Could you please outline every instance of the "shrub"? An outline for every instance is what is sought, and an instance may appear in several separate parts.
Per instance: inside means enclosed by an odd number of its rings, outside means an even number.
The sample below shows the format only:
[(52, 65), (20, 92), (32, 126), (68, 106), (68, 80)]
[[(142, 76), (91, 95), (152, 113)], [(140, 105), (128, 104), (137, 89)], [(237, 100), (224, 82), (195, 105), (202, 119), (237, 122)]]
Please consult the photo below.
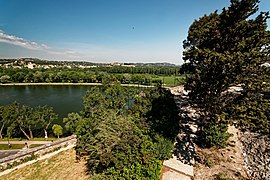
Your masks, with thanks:
[(230, 179), (226, 173), (225, 172), (221, 172), (215, 175), (215, 180), (230, 180)]
[(227, 125), (223, 124), (218, 125), (210, 124), (209, 124), (205, 126), (204, 127), (201, 131), (200, 129), (199, 133), (200, 145), (203, 147), (207, 147), (207, 148), (215, 146), (221, 148), (225, 147), (226, 146), (226, 142), (230, 136), (230, 135), (227, 131)]
[(156, 135), (155, 140), (156, 142), (154, 143), (154, 147), (156, 155), (157, 158), (161, 160), (165, 160), (171, 158), (172, 156), (173, 147), (174, 145), (172, 140), (162, 137), (164, 136)]

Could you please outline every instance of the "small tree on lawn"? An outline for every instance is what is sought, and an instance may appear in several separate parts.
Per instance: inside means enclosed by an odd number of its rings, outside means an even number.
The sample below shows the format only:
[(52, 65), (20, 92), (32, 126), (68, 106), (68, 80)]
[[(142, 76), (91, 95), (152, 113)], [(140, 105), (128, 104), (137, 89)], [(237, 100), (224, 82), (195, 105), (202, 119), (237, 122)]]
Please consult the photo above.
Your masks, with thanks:
[(60, 137), (63, 133), (63, 129), (62, 126), (58, 125), (59, 124), (54, 124), (52, 127), (53, 132), (59, 139), (59, 135)]

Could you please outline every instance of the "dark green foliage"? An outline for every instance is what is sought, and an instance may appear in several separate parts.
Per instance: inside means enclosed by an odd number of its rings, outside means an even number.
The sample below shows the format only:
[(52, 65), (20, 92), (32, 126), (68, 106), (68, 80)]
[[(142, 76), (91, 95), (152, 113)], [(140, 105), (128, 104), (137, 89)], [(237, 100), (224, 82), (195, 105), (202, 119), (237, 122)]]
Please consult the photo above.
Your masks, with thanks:
[[(84, 109), (80, 115), (70, 114), (69, 118), (65, 120), (67, 122), (66, 126), (77, 134), (78, 139), (76, 148), (78, 155), (87, 155), (88, 159), (87, 163), (88, 169), (94, 179), (159, 179), (161, 174), (161, 160), (170, 158), (172, 154), (173, 142), (173, 135), (176, 134), (177, 128), (172, 127), (169, 131), (162, 130), (161, 126), (168, 130), (170, 126), (177, 126), (176, 119), (173, 119), (177, 113), (174, 107), (176, 107), (171, 100), (173, 100), (171, 95), (168, 91), (155, 89), (151, 90), (145, 90), (133, 88), (127, 88), (120, 86), (118, 83), (112, 82), (98, 88), (93, 88), (88, 92), (84, 98)], [(158, 116), (153, 116), (154, 112), (158, 112)], [(157, 106), (158, 103), (163, 104), (162, 106)], [(75, 124), (71, 121), (75, 119)], [(171, 109), (167, 108), (168, 105)]]
[(197, 142), (203, 147), (204, 147), (208, 148), (214, 146), (221, 148), (225, 147), (226, 146), (226, 142), (230, 136), (230, 135), (227, 131), (227, 125), (223, 124), (217, 125), (210, 124), (206, 125), (200, 130), (198, 134), (200, 142)]
[(157, 134), (154, 138), (154, 150), (157, 158), (162, 160), (166, 160), (171, 158), (172, 150), (174, 147), (174, 141), (167, 138), (164, 138), (164, 137)]
[(160, 96), (154, 99), (153, 98), (151, 111), (149, 111), (147, 115), (148, 117), (148, 121), (152, 129), (165, 137), (173, 140), (176, 136), (179, 128), (178, 123), (179, 121), (178, 110), (174, 100), (174, 96), (171, 94), (169, 90), (167, 90), (161, 89)]
[[(194, 21), (189, 30), (187, 40), (184, 41), (185, 53), (184, 51), (185, 68), (193, 73), (187, 80), (185, 88), (190, 91), (189, 96), (201, 109), (204, 116), (201, 128), (203, 129), (210, 121), (213, 126), (229, 120), (235, 120), (246, 127), (252, 130), (259, 130), (259, 132), (267, 132), (268, 126), (257, 128), (254, 127), (260, 122), (265, 125), (269, 123), (269, 118), (264, 118), (266, 104), (270, 101), (255, 105), (253, 97), (257, 97), (263, 92), (270, 89), (269, 71), (269, 67), (261, 66), (270, 59), (269, 55), (270, 49), (270, 33), (267, 29), (267, 20), (269, 17), (269, 12), (262, 12), (255, 14), (258, 10), (258, 6), (259, 0), (231, 0), (231, 6), (223, 9), (221, 13), (215, 12), (204, 16)], [(243, 89), (239, 94), (228, 92), (229, 88), (237, 85), (241, 86)], [(248, 106), (254, 106), (251, 108), (254, 113), (245, 110)], [(233, 116), (239, 119), (229, 119)], [(218, 129), (218, 127), (213, 127), (213, 129)], [(241, 97), (239, 101), (238, 95)]]
[(77, 113), (69, 113), (67, 118), (63, 118), (63, 122), (65, 125), (66, 130), (71, 133), (75, 133), (76, 132), (76, 128), (79, 121), (80, 122), (82, 117)]
[(93, 128), (89, 134), (91, 138), (86, 142), (90, 145), (83, 149), (90, 154), (88, 162), (88, 167), (91, 173), (100, 173), (108, 171), (109, 174), (113, 168), (115, 172), (111, 175), (118, 174), (119, 177), (125, 177), (130, 178), (135, 175), (131, 173), (136, 173), (136, 169), (140, 168), (141, 172), (140, 176), (145, 177), (149, 177), (150, 180), (153, 175), (159, 176), (161, 174), (147, 174), (152, 172), (147, 170), (148, 166), (154, 161), (156, 160), (152, 151), (153, 145), (150, 138), (143, 134), (141, 130), (135, 125), (129, 117), (123, 117), (117, 116), (113, 112), (109, 112), (109, 114), (105, 113), (105, 117), (95, 118)]
[(219, 172), (218, 174), (214, 175), (215, 180), (231, 180), (231, 178), (229, 178), (227, 174), (225, 173), (227, 172)]
[(33, 138), (36, 133), (39, 137), (42, 133), (39, 133), (44, 131), (45, 135), (45, 137), (48, 133), (49, 128), (52, 122), (57, 119), (58, 115), (55, 114), (53, 109), (52, 107), (44, 106), (38, 106), (34, 108), (14, 102), (13, 104), (8, 105), (4, 106), (0, 106), (0, 138), (6, 137), (10, 138), (15, 137), (26, 137), (28, 140)]
[(270, 101), (267, 99), (263, 99), (262, 95), (254, 96), (253, 95), (250, 97), (239, 97), (236, 101), (236, 103), (233, 108), (234, 111), (231, 114), (231, 118), (235, 120), (234, 123), (236, 123), (242, 130), (248, 129), (252, 131), (257, 132), (264, 134), (269, 134), (270, 132)]

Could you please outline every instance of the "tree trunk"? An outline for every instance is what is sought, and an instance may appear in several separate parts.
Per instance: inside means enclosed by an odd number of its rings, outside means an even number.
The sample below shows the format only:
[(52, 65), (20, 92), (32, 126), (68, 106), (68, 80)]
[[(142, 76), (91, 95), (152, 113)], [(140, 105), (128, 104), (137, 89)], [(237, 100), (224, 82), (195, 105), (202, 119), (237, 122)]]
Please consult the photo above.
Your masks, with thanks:
[(0, 138), (2, 139), (3, 138), (2, 133), (5, 123), (3, 123), (1, 128), (0, 131)]
[(59, 135), (57, 135), (58, 137), (59, 140)]
[(29, 141), (30, 139), (30, 138), (26, 133), (22, 127), (20, 125), (20, 129), (22, 133), (26, 136)]
[(47, 133), (47, 130), (45, 129), (44, 128), (45, 137), (46, 141), (48, 137)]
[(30, 134), (30, 139), (33, 139), (33, 134), (31, 128), (31, 126), (28, 127)]

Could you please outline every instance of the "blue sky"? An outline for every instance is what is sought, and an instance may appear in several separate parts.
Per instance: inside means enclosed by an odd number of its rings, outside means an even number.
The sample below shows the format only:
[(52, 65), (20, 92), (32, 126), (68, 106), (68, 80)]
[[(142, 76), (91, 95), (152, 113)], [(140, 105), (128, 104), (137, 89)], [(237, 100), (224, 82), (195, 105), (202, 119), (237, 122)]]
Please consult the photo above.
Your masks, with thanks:
[[(68, 60), (84, 60), (94, 62), (167, 62), (177, 64), (182, 64), (182, 42), (186, 38), (188, 29), (190, 25), (194, 20), (217, 9), (220, 10), (229, 5), (229, 0), (118, 0), (0, 0), (0, 58), (36, 57), (41, 59)], [(270, 0), (261, 0), (260, 6), (260, 10), (265, 11), (270, 11)]]

